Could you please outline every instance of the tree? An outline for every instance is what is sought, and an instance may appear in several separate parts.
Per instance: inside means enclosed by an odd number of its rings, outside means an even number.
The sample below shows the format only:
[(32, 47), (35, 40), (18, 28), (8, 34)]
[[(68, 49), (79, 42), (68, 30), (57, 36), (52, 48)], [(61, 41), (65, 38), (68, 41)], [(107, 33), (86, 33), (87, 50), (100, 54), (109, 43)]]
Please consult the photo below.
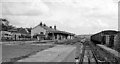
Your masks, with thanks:
[(6, 19), (0, 19), (2, 29), (1, 27), (2, 32), (3, 31), (7, 31), (16, 27), (13, 27), (15, 26), (9, 25), (9, 21)]

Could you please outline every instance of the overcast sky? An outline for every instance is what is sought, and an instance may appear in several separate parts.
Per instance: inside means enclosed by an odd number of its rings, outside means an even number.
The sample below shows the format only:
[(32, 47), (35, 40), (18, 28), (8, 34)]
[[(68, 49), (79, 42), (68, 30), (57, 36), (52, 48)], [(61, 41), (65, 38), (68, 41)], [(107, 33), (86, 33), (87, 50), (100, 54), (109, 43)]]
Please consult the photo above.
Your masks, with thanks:
[(77, 34), (86, 34), (99, 32), (99, 31), (107, 29), (112, 29), (117, 30), (118, 28), (118, 7), (117, 0), (2, 0), (2, 5), (0, 5), (0, 11), (2, 7), (2, 12), (2, 17), (8, 19), (12, 25), (14, 25), (20, 27), (33, 27), (37, 25), (42, 21), (42, 22), (47, 24), (48, 26), (55, 25), (57, 26), (57, 29), (66, 31), (71, 32)]

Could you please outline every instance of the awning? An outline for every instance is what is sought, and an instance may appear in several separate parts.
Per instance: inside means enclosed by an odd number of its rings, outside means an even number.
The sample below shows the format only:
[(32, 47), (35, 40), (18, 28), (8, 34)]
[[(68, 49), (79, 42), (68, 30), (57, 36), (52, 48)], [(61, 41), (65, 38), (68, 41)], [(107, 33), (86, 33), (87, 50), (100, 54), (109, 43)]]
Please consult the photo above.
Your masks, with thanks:
[(63, 31), (46, 31), (49, 33), (57, 33), (70, 35), (75, 35), (75, 34)]

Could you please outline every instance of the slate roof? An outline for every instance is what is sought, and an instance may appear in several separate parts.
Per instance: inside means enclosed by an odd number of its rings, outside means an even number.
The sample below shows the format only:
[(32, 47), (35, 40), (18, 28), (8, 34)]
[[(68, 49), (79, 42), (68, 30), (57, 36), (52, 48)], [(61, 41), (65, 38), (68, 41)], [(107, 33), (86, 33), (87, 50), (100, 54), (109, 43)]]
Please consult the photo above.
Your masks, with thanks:
[(43, 28), (48, 31), (58, 31), (60, 30), (56, 30), (47, 26), (40, 26)]
[(64, 34), (75, 35), (75, 34), (63, 31), (57, 30), (56, 28), (56, 30), (53, 28), (49, 28), (51, 27), (45, 26), (38, 25), (35, 27), (33, 29), (37, 27), (38, 26), (40, 26), (46, 30), (47, 32), (54, 33), (60, 33)]

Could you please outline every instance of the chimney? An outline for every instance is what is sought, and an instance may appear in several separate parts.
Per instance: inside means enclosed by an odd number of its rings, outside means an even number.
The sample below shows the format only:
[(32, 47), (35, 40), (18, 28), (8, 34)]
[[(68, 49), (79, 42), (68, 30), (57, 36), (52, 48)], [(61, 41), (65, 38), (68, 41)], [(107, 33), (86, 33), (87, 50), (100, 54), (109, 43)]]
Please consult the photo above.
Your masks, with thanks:
[(52, 26), (49, 27), (52, 28)]
[(46, 24), (43, 25), (46, 26)]
[(43, 25), (41, 21), (40, 24), (41, 27)]
[(55, 31), (56, 29), (56, 24), (54, 27)]

